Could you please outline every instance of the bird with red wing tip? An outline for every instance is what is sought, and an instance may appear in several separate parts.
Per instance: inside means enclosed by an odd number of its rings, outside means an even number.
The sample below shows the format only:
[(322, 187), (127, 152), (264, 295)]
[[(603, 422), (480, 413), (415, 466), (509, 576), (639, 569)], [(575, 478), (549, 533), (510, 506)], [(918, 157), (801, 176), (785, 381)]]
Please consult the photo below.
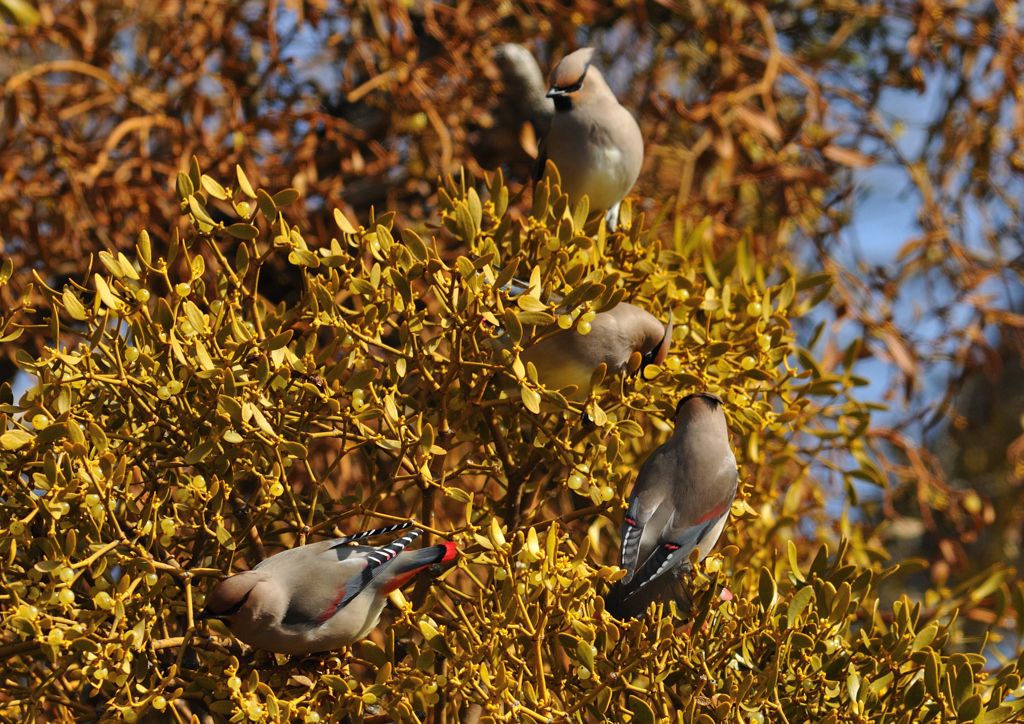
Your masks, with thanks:
[(721, 399), (710, 393), (701, 392), (687, 396), (676, 407), (674, 435), (654, 452), (642, 467), (635, 483), (621, 530), (621, 567), (626, 570), (626, 576), (614, 584), (606, 599), (608, 611), (621, 620), (642, 616), (651, 602), (674, 600), (687, 607), (691, 598), (680, 577), (691, 569), (690, 556), (698, 548), (701, 560), (711, 551), (722, 533), (738, 489), (738, 473)]
[(285, 551), (266, 559), (249, 571), (234, 575), (220, 582), (209, 595), (206, 608), (196, 620), (215, 619), (222, 621), (237, 638), (253, 647), (277, 653), (302, 655), (341, 648), (366, 637), (377, 624), (389, 593), (401, 587), (420, 571), (434, 564), (443, 564), (455, 559), (458, 551), (452, 542), (412, 551), (405, 550), (422, 531), (413, 530), (381, 548), (348, 545), (354, 541), (411, 527), (411, 523), (369, 531), (337, 540), (323, 541)]

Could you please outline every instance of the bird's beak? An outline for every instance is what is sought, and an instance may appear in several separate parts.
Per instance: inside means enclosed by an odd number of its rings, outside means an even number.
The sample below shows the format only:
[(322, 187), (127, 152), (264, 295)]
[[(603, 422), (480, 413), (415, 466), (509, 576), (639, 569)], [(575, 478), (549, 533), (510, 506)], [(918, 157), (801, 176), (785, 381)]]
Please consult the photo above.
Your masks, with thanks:
[(207, 607), (197, 616), (195, 618), (196, 622), (213, 619), (218, 620), (223, 620), (219, 616), (214, 613)]
[(648, 365), (661, 365), (666, 358), (671, 347), (672, 342), (673, 326), (672, 314), (670, 313), (669, 320), (663, 338), (655, 348), (643, 356), (640, 371), (641, 373)]

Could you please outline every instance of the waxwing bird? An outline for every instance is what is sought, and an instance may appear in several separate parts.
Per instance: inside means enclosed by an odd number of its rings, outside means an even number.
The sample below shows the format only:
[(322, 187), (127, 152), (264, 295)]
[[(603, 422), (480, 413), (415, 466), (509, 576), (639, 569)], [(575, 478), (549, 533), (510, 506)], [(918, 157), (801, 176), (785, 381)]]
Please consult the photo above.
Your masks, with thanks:
[[(520, 357), (523, 364), (532, 363), (537, 370), (539, 383), (552, 390), (562, 390), (573, 385), (575, 391), (566, 394), (571, 400), (580, 401), (589, 394), (593, 372), (604, 362), (610, 375), (625, 373), (634, 351), (641, 354), (640, 373), (649, 365), (660, 365), (666, 358), (672, 342), (672, 315), (670, 311), (667, 325), (663, 325), (655, 316), (633, 304), (621, 302), (610, 310), (595, 314), (587, 334), (582, 334), (577, 327), (559, 331), (532, 344), (525, 340)], [(513, 299), (530, 291), (532, 283), (514, 278), (501, 288)], [(487, 342), (492, 349), (510, 349), (511, 342), (506, 334)], [(561, 304), (562, 298), (554, 293), (550, 301), (556, 305)], [(561, 314), (568, 312), (563, 306), (554, 313)]]
[(416, 573), (436, 563), (445, 563), (456, 558), (457, 550), (452, 542), (413, 551), (404, 550), (422, 531), (412, 530), (391, 543), (380, 548), (348, 544), (361, 539), (411, 527), (409, 523), (369, 531), (337, 540), (323, 541), (285, 551), (266, 559), (251, 570), (231, 576), (218, 584), (209, 595), (207, 607), (197, 619), (217, 619), (223, 622), (237, 638), (254, 647), (278, 653), (303, 655), (340, 648), (366, 637), (377, 624), (388, 594), (408, 582)]
[(591, 210), (604, 209), (609, 229), (617, 228), (619, 205), (636, 183), (644, 159), (644, 144), (640, 129), (632, 114), (619, 103), (597, 68), (591, 65), (595, 49), (587, 47), (576, 51), (563, 58), (550, 75), (550, 89), (546, 95), (554, 100), (555, 110), (548, 133), (541, 142), (534, 171), (534, 184), (542, 179), (547, 158), (554, 162), (560, 174), (562, 191), (568, 194), (570, 203), (574, 205), (584, 195), (588, 196)]
[(597, 314), (591, 322), (589, 334), (583, 335), (575, 328), (561, 331), (525, 348), (520, 356), (524, 364), (532, 362), (537, 369), (538, 381), (550, 389), (558, 390), (573, 385), (577, 388), (569, 399), (581, 400), (589, 393), (593, 371), (601, 363), (605, 363), (609, 374), (625, 373), (630, 358), (635, 351), (642, 355), (641, 371), (650, 364), (660, 365), (666, 357), (672, 341), (672, 321), (670, 312), (668, 325), (664, 325), (650, 313), (632, 304), (622, 302), (609, 311)]
[(723, 530), (737, 491), (738, 475), (721, 398), (706, 392), (698, 392), (682, 399), (675, 410), (675, 430), (671, 438), (654, 452), (641, 468), (634, 486), (621, 530), (621, 567), (627, 571), (625, 577), (615, 583), (606, 600), (609, 612), (621, 619), (642, 616), (650, 602), (661, 600), (667, 605), (670, 598), (688, 606), (689, 596), (680, 577), (691, 569), (690, 555), (698, 547), (701, 560), (712, 550)]

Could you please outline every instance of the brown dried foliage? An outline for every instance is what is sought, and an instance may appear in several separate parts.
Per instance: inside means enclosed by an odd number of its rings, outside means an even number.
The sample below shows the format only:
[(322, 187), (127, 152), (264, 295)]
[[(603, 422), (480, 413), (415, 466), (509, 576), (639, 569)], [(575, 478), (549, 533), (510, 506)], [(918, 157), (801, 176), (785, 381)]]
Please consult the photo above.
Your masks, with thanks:
[[(946, 593), (944, 571), (970, 572), (981, 561), (1002, 560), (1023, 515), (1019, 501), (1021, 447), (1016, 427), (984, 450), (988, 465), (976, 465), (975, 428), (995, 415), (971, 415), (960, 401), (986, 378), (991, 409), (1005, 406), (1006, 367), (1019, 364), (1024, 317), (1018, 314), (1022, 152), (1020, 20), (1005, 2), (899, 2), (862, 6), (817, 2), (749, 5), (733, 2), (456, 4), (280, 2), (252, 3), (180, 1), (152, 4), (125, 2), (40, 4), (38, 17), (5, 15), (0, 130), (0, 252), (14, 263), (11, 283), (0, 291), (6, 309), (40, 299), (31, 287), (33, 272), (59, 290), (66, 279), (90, 279), (100, 250), (131, 253), (140, 230), (149, 229), (156, 248), (167, 248), (186, 224), (171, 191), (194, 155), (205, 172), (225, 181), (239, 164), (258, 187), (299, 189), (300, 199), (284, 212), (308, 237), (329, 240), (334, 207), (366, 222), (372, 209), (392, 211), (402, 229), (437, 219), (436, 177), (464, 165), (479, 177), (488, 139), (509, 129), (494, 50), (501, 42), (524, 42), (547, 62), (574, 46), (581, 30), (601, 48), (601, 62), (625, 104), (636, 111), (649, 148), (637, 204), (663, 233), (688, 233), (708, 217), (715, 258), (746, 242), (754, 256), (832, 275), (824, 331), (801, 330), (808, 351), (799, 357), (816, 376), (854, 377), (877, 359), (892, 373), (885, 388), (898, 413), (860, 432), (859, 445), (841, 449), (828, 426), (793, 441), (806, 455), (778, 468), (771, 486), (788, 494), (787, 510), (819, 516), (820, 536), (849, 531), (820, 514), (822, 493), (805, 475), (811, 459), (826, 461), (846, 484), (852, 471), (887, 488), (874, 520), (920, 518), (930, 532), (923, 553), (946, 566), (933, 568), (933, 582)], [(846, 229), (857, 210), (856, 171), (885, 163), (905, 176), (922, 232), (902, 241), (897, 264), (872, 267), (848, 251)], [(935, 107), (909, 144), (892, 108), (926, 90)], [(508, 169), (513, 200), (528, 176), (529, 156), (516, 117)], [(42, 324), (3, 341), (8, 379), (18, 348), (37, 355), (47, 343)], [(949, 434), (964, 451), (954, 464), (926, 444), (949, 419)], [(284, 299), (299, 279), (282, 263), (278, 283), (260, 286), (269, 298)], [(210, 199), (215, 220), (238, 220), (232, 205)], [(844, 420), (838, 405), (818, 398), (823, 420)], [(452, 241), (438, 251), (449, 262), (464, 250)]]

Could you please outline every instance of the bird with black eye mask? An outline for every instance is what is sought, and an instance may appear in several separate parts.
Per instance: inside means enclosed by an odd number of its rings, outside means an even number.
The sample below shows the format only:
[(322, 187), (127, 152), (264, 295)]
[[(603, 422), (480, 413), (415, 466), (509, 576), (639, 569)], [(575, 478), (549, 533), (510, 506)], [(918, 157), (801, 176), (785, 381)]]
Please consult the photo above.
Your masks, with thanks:
[(252, 569), (229, 577), (218, 584), (209, 595), (206, 608), (196, 620), (216, 619), (225, 624), (233, 635), (251, 646), (278, 653), (303, 655), (342, 647), (366, 637), (377, 624), (389, 593), (404, 585), (419, 572), (434, 565), (447, 563), (457, 556), (455, 544), (450, 542), (413, 551), (404, 550), (422, 532), (415, 529), (382, 548), (348, 545), (358, 540), (411, 527), (409, 523), (365, 532), (345, 538), (318, 542), (284, 551), (264, 560)]
[(574, 205), (584, 194), (588, 197), (591, 210), (605, 210), (608, 227), (614, 231), (618, 225), (618, 215), (621, 202), (634, 186), (643, 164), (644, 144), (640, 129), (632, 114), (618, 103), (599, 70), (592, 63), (594, 48), (583, 48), (565, 57), (551, 73), (548, 97), (553, 99), (556, 108), (548, 132), (541, 142), (534, 171), (534, 184), (542, 179), (548, 158), (556, 164), (561, 180), (561, 190), (569, 196), (570, 205)]

